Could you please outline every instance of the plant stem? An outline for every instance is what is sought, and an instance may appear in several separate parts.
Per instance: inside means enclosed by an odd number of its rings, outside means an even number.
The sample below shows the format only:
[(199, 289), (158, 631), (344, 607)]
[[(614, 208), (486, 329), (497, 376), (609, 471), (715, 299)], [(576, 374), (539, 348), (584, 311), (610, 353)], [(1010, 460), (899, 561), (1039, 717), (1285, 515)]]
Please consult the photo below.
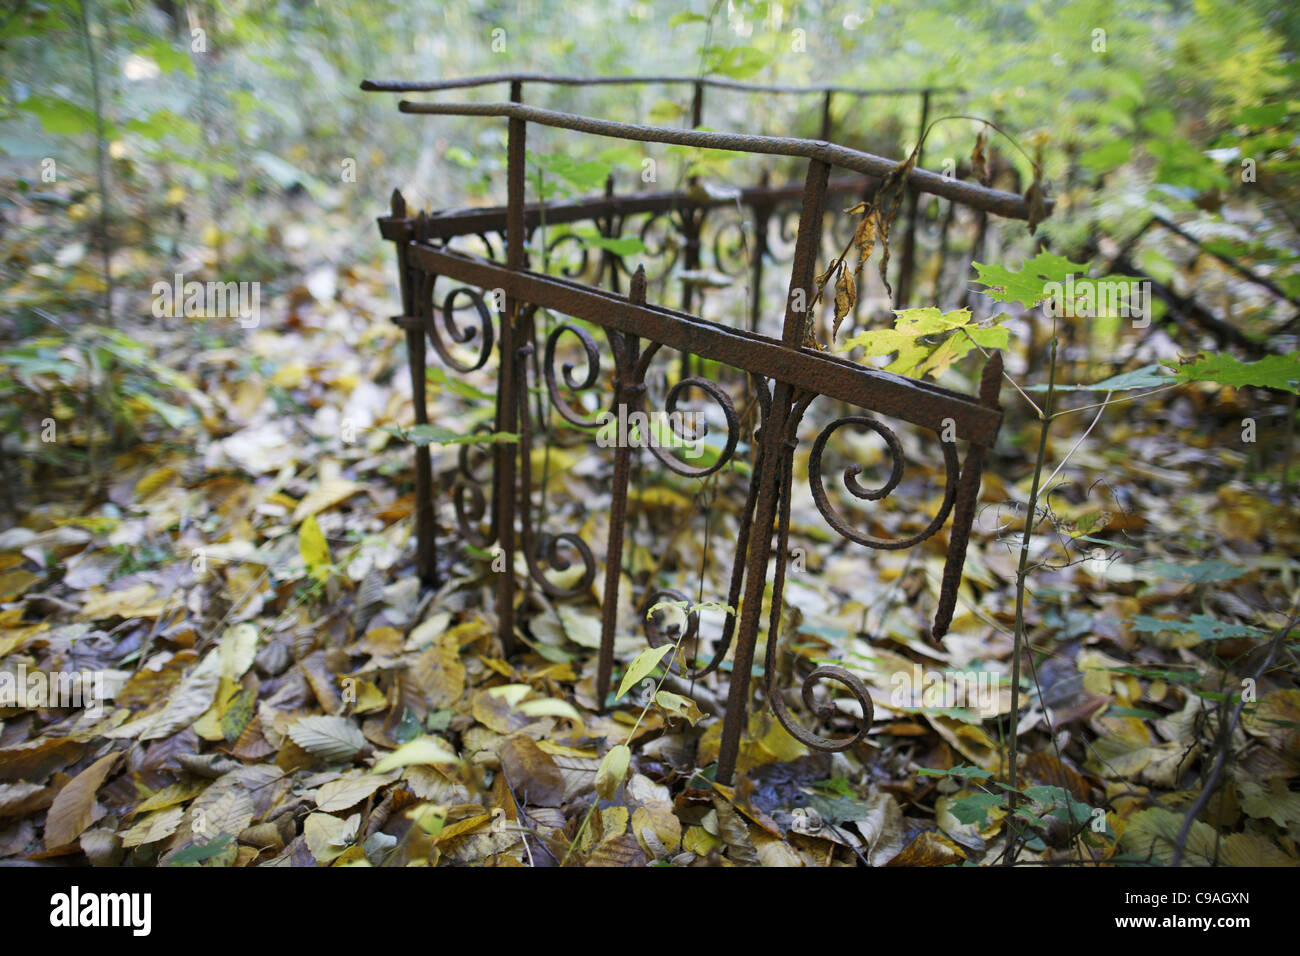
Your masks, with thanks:
[[(668, 656), (669, 663), (663, 665), (664, 672), (656, 685), (654, 694), (650, 695), (643, 707), (627, 737), (629, 747), (639, 727), (655, 700), (658, 693), (671, 672), (671, 660), (679, 653), (681, 644), (686, 632), (684, 625), (673, 647), (672, 654)], [(560, 865), (565, 866), (584, 834), (599, 800), (598, 793), (592, 801), (573, 840), (570, 844)]]
[(112, 304), (113, 282), (110, 269), (111, 245), (109, 230), (109, 203), (107, 157), (104, 132), (103, 101), (100, 78), (100, 67), (91, 35), (87, 10), (88, 0), (80, 0), (78, 7), (80, 25), (90, 69), (95, 117), (97, 181), (100, 200), (99, 226), (103, 275), (105, 283), (103, 310), (106, 324), (112, 325)]
[(1031, 538), (1035, 523), (1036, 509), (1052, 417), (1057, 356), (1057, 339), (1054, 334), (1050, 344), (1049, 382), (1044, 413), (1040, 419), (1040, 437), (1020, 551), (1016, 582), (1015, 630), (1013, 654), (1011, 717), (1012, 721), (1008, 750), (1008, 816), (1009, 822), (1007, 866), (1014, 862), (1014, 845), (1016, 837), (1017, 771), (1020, 678), (1022, 650), (1025, 642), (1024, 604)]
[(1295, 422), (1297, 407), (1297, 394), (1293, 392), (1289, 395), (1286, 413), (1284, 447), (1281, 465), (1281, 478), (1280, 493), (1284, 501), (1289, 496), (1290, 486), (1289, 476), (1290, 466), (1293, 453), (1295, 433)]

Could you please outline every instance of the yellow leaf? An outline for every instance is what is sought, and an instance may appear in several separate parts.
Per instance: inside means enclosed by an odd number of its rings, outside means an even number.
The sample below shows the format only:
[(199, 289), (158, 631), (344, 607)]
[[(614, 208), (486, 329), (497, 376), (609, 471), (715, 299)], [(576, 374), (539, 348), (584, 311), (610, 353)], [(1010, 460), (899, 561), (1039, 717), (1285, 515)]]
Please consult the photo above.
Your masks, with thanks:
[(312, 490), (297, 504), (292, 520), (296, 522), (331, 508), (357, 493), (365, 490), (365, 486), (342, 478), (333, 478), (322, 482), (320, 486)]
[(423, 736), (400, 746), (397, 750), (383, 758), (374, 765), (372, 772), (381, 774), (395, 768), (418, 764), (444, 764), (457, 762), (458, 758), (441, 740), (427, 736)]
[(313, 514), (309, 515), (302, 523), (299, 534), (300, 553), (311, 576), (322, 581), (328, 577), (331, 564), (331, 558), (328, 545)]
[(169, 837), (179, 828), (184, 816), (184, 811), (177, 806), (148, 814), (140, 819), (134, 826), (122, 834), (122, 845), (129, 848), (149, 844)]
[(0, 601), (9, 601), (22, 595), (33, 585), (42, 579), (40, 575), (32, 573), (21, 569), (0, 573)]
[(596, 775), (595, 788), (598, 795), (605, 799), (612, 799), (625, 778), (630, 761), (630, 750), (627, 745), (621, 744), (610, 749), (602, 761)]
[(135, 494), (137, 498), (143, 500), (180, 478), (180, 474), (174, 467), (167, 465), (154, 470), (143, 477), (136, 483)]
[(79, 618), (84, 621), (99, 620), (117, 617), (126, 619), (143, 618), (157, 618), (163, 609), (163, 601), (154, 599), (155, 593), (154, 588), (146, 583), (119, 590), (91, 595), (83, 606)]

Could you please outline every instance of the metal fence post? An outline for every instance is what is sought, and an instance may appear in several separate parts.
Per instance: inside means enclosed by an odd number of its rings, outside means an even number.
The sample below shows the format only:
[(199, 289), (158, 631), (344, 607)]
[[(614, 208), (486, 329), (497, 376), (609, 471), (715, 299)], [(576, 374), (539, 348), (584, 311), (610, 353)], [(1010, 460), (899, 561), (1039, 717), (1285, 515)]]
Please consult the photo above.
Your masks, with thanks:
[[(497, 583), (498, 634), (505, 654), (514, 649), (514, 614), (515, 586), (514, 575), (516, 487), (516, 462), (520, 444), (496, 444), (495, 505), (497, 511), (498, 545), (501, 549), (504, 566)], [(508, 164), (507, 265), (513, 272), (525, 269), (524, 243), (525, 237), (525, 160), (526, 122), (511, 118), (508, 127)], [(497, 409), (497, 431), (517, 432), (521, 422), (516, 401), (516, 329), (521, 304), (515, 296), (507, 296), (500, 331)], [(512, 84), (512, 99), (518, 99), (520, 85), (517, 81)], [(520, 467), (529, 468), (529, 462), (523, 461)]]
[[(917, 222), (919, 213), (919, 190), (908, 184), (908, 200), (907, 225), (900, 262), (900, 273), (898, 281), (898, 290), (895, 305), (901, 308), (907, 307), (915, 264), (915, 253)], [(923, 141), (928, 123), (930, 99), (930, 89), (921, 93), (921, 108), (915, 168), (922, 168), (923, 156)]]
[[(729, 785), (735, 770), (741, 737), (746, 729), (750, 679), (753, 665), (777, 504), (778, 479), (785, 457), (782, 452), (788, 416), (794, 402), (794, 387), (787, 382), (776, 381), (768, 415), (762, 423), (760, 473), (752, 478), (758, 485), (756, 514), (750, 537), (745, 572), (745, 588), (719, 758), (717, 782)], [(807, 329), (813, 300), (817, 258), (820, 248), (829, 166), (819, 159), (809, 160), (781, 343), (787, 348), (799, 352)], [(777, 563), (782, 566), (788, 556), (777, 553)]]
[[(432, 321), (432, 315), (425, 315), (415, 288), (425, 280), (410, 271), (407, 243), (420, 238), (415, 230), (407, 228), (405, 237), (396, 243), (398, 258), (403, 314), (398, 320), (405, 333), (416, 426), (428, 424), (426, 393), (425, 322)], [(414, 456), (416, 483), (414, 517), (416, 536), (416, 560), (417, 574), (422, 584), (432, 586), (437, 585), (435, 503), (435, 494), (430, 451), (428, 445), (414, 445)], [(391, 214), (394, 219), (405, 220), (407, 216), (406, 203), (400, 192), (394, 189), (391, 199)]]

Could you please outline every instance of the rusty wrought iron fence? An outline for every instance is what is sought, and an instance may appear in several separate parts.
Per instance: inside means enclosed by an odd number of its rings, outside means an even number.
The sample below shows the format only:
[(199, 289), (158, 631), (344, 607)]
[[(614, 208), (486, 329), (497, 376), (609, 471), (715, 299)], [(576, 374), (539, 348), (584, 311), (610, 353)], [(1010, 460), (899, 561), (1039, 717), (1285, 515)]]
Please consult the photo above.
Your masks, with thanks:
[[(411, 214), (395, 191), (390, 214), (379, 219), (382, 236), (396, 245), (404, 313), (394, 319), (406, 331), (416, 424), (427, 424), (425, 338), (451, 372), (472, 373), (497, 360), (493, 431), (518, 436), (514, 442), (491, 444), (491, 474), (478, 475), (465, 445), (450, 493), (462, 539), (482, 549), (493, 545), (504, 558), (504, 572), (496, 576), (497, 631), (505, 652), (514, 647), (516, 630), (515, 552), (520, 551), (532, 582), (554, 600), (590, 594), (600, 565), (590, 545), (574, 532), (547, 533), (537, 527), (530, 461), (539, 430), (529, 395), (543, 383), (553, 409), (572, 426), (592, 432), (607, 420), (564, 398), (601, 388), (601, 350), (584, 323), (604, 331), (612, 361), (608, 414), (619, 422), (644, 409), (650, 364), (663, 348), (698, 357), (713, 376), (684, 374), (666, 386), (662, 410), (672, 415), (693, 389), (709, 397), (726, 438), (710, 461), (696, 466), (651, 442), (650, 449), (663, 466), (682, 476), (703, 478), (733, 464), (744, 428), (721, 372), (739, 377), (757, 408), (758, 427), (746, 433), (752, 456), (731, 569), (725, 623), (708, 662), (680, 675), (691, 680), (717, 670), (735, 644), (716, 779), (731, 782), (744, 729), (770, 563), (774, 564), (763, 674), (769, 707), (790, 734), (813, 749), (844, 750), (864, 737), (873, 720), (873, 702), (861, 679), (835, 664), (818, 666), (802, 680), (802, 699), (820, 720), (832, 718), (835, 708), (816, 697), (819, 680), (838, 681), (861, 706), (862, 720), (850, 736), (829, 738), (796, 723), (775, 680), (783, 593), (789, 556), (790, 510), (799, 426), (818, 397), (851, 408), (821, 428), (808, 453), (808, 486), (818, 510), (838, 535), (867, 548), (897, 550), (915, 547), (953, 518), (933, 632), (942, 637), (951, 622), (985, 460), (1001, 425), (999, 353), (987, 361), (976, 396), (874, 369), (804, 345), (815, 289), (828, 198), (839, 192), (867, 194), (897, 167), (897, 162), (823, 141), (641, 126), (538, 108), (520, 103), (524, 75), (416, 84), (366, 82), (365, 89), (405, 92), (510, 82), (512, 103), (400, 103), (403, 113), (507, 118), (507, 203), (504, 207)], [(741, 195), (756, 216), (798, 196), (799, 212), (779, 337), (760, 332), (762, 306), (751, 303), (751, 328), (732, 328), (688, 311), (647, 301), (647, 272), (602, 248), (595, 283), (530, 269), (531, 238), (539, 226), (589, 222), (606, 238), (617, 237), (632, 215), (676, 216), (680, 223), (697, 222), (715, 201), (695, 193), (612, 195), (545, 204), (526, 202), (526, 144), (530, 124), (625, 140), (807, 159), (802, 187), (760, 186)], [(829, 439), (844, 426), (868, 429), (885, 441), (891, 460), (890, 475), (879, 489), (862, 487), (857, 465), (842, 474), (844, 493), (863, 502), (884, 500), (903, 480), (904, 452), (897, 433), (877, 416), (892, 417), (939, 436), (945, 484), (939, 511), (917, 532), (886, 539), (856, 529), (835, 509), (824, 484), (821, 461)], [(634, 448), (621, 441), (611, 450), (612, 460), (596, 695), (603, 704), (610, 692)], [(909, 187), (994, 216), (1025, 220), (1029, 212), (1024, 198), (917, 168), (909, 174)], [(437, 576), (434, 478), (428, 447), (415, 448), (418, 570), (427, 582)], [(556, 370), (559, 342), (572, 335), (585, 359), (585, 374), (575, 376), (573, 363)], [(541, 345), (536, 320), (539, 308), (575, 320), (556, 326)], [(681, 596), (649, 582), (638, 608)], [(546, 571), (567, 569), (574, 557), (583, 564), (576, 581), (559, 582)], [(699, 641), (699, 613), (690, 611), (679, 639)], [(653, 623), (645, 627), (650, 643), (662, 644), (669, 636)], [(696, 80), (696, 115), (704, 85), (738, 86), (727, 81)], [(455, 284), (438, 303), (433, 292), (439, 277)], [(657, 78), (574, 79), (569, 82), (646, 82)], [(453, 245), (465, 237), (481, 237), (478, 252)], [(457, 325), (460, 304), (468, 306), (477, 322)], [(832, 168), (858, 176), (831, 179)], [(957, 441), (967, 444), (960, 463)], [(761, 253), (749, 267), (761, 270)]]
[[(588, 87), (617, 85), (689, 86), (692, 90), (690, 128), (700, 128), (704, 121), (705, 91), (712, 88), (737, 93), (820, 98), (819, 139), (830, 142), (835, 134), (835, 100), (864, 100), (877, 97), (916, 98), (918, 138), (925, 132), (936, 99), (966, 92), (958, 86), (869, 88), (830, 84), (805, 86), (752, 83), (716, 77), (647, 76), (613, 76), (591, 77), (532, 74), (497, 74), (466, 78), (421, 82), (363, 81), (362, 88), (367, 91), (405, 93), (456, 90), (508, 84), (512, 102), (523, 102), (526, 86)], [(779, 213), (799, 197), (797, 189), (767, 189), (765, 184), (738, 197), (754, 225), (755, 246), (748, 262), (751, 273), (750, 328), (756, 329), (761, 307), (762, 279), (765, 262), (778, 259), (768, 241), (768, 224), (776, 216), (784, 238), (786, 221)], [(688, 278), (682, 281), (680, 309), (691, 312), (696, 286), (689, 277), (700, 268), (705, 215), (711, 207), (730, 204), (730, 199), (700, 202), (674, 224), (681, 240), (682, 271)], [(911, 191), (908, 195), (895, 283), (895, 302), (907, 303), (916, 271), (919, 191)], [(672, 195), (660, 196), (644, 195), (621, 215), (630, 215), (640, 211), (659, 215), (679, 209)], [(830, 194), (848, 194), (872, 189), (873, 179), (832, 182)], [(723, 232), (717, 233), (713, 241), (714, 262), (721, 267), (730, 257), (722, 253)], [(940, 224), (940, 257), (946, 250), (950, 220)], [(977, 223), (977, 245), (982, 241), (986, 223), (982, 216)], [(676, 255), (660, 267), (664, 274), (676, 264)], [(918, 151), (916, 166), (923, 166), (923, 153)], [(484, 231), (499, 231), (503, 226), (494, 224)]]

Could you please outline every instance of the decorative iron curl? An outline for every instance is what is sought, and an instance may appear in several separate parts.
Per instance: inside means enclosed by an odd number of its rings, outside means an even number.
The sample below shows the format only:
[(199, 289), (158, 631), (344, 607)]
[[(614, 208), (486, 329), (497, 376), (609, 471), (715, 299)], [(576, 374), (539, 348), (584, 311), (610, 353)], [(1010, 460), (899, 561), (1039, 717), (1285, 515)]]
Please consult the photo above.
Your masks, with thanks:
[[(491, 479), (491, 474), (481, 476), (475, 472), (470, 462), (470, 455), (476, 452), (481, 455), (486, 462), (493, 462), (493, 456), (486, 451), (481, 445), (467, 443), (460, 445), (458, 453), (458, 472), (468, 481), (483, 484), (488, 483)], [(492, 434), (492, 426), (484, 421), (473, 429), (473, 433), (480, 434)]]
[(543, 373), (552, 404), (566, 421), (581, 428), (595, 428), (601, 425), (600, 415), (595, 419), (588, 419), (568, 405), (562, 398), (557, 380), (555, 365), (557, 342), (566, 331), (575, 335), (581, 343), (585, 354), (586, 373), (581, 382), (573, 377), (574, 363), (563, 363), (562, 373), (565, 386), (573, 391), (584, 391), (595, 387), (600, 373), (600, 351), (591, 335), (581, 327), (566, 323), (556, 327), (548, 336), (543, 363)]
[[(595, 578), (597, 562), (591, 550), (578, 534), (571, 532), (552, 534), (544, 532), (538, 536), (536, 548), (525, 549), (525, 556), (532, 576), (549, 596), (559, 599), (574, 598), (587, 592)], [(568, 570), (572, 564), (559, 553), (562, 546), (566, 546), (578, 552), (583, 564), (583, 574), (573, 586), (566, 588), (558, 585), (545, 574), (547, 570), (562, 572)], [(546, 567), (540, 566), (543, 559)]]
[[(706, 392), (721, 408), (727, 424), (727, 441), (719, 457), (712, 465), (702, 468), (694, 468), (684, 463), (669, 452), (659, 447), (658, 442), (650, 442), (650, 450), (663, 465), (674, 472), (685, 477), (702, 478), (722, 468), (732, 458), (740, 436), (740, 422), (729, 394), (715, 383), (696, 376), (680, 380), (670, 388), (665, 398), (664, 411), (668, 416), (676, 415), (678, 402), (684, 392), (691, 388), (698, 388)], [(654, 343), (642, 354), (635, 373), (636, 381), (644, 382), (649, 363), (662, 347), (659, 343)], [(707, 422), (703, 432), (688, 439), (692, 442), (701, 440), (707, 432)], [(674, 437), (685, 438), (674, 430)]]
[[(657, 281), (668, 275), (678, 260), (681, 243), (671, 229), (677, 225), (668, 213), (654, 213), (649, 215), (639, 230), (639, 237), (646, 248), (644, 255), (647, 259), (656, 260), (667, 257), (661, 268), (653, 273), (647, 272), (647, 280)], [(654, 231), (654, 224), (660, 220), (665, 220), (670, 228), (664, 240), (656, 245), (651, 240), (651, 236)]]
[(807, 746), (821, 751), (838, 751), (848, 749), (865, 737), (874, 719), (874, 705), (865, 684), (856, 675), (839, 666), (823, 665), (816, 668), (803, 680), (801, 691), (805, 706), (824, 722), (837, 713), (832, 702), (818, 703), (815, 696), (816, 681), (823, 679), (833, 680), (845, 686), (863, 709), (862, 721), (854, 734), (841, 738), (827, 738), (803, 727), (792, 718), (780, 690), (775, 687), (776, 655), (779, 640), (783, 590), (788, 550), (794, 451), (797, 445), (797, 428), (814, 394), (806, 391), (797, 398), (787, 419), (784, 440), (778, 446), (780, 455), (778, 497), (777, 564), (774, 578), (765, 661), (766, 688), (773, 713), (788, 733)]
[(768, 241), (768, 253), (773, 262), (780, 263), (790, 262), (793, 258), (795, 242), (801, 211), (799, 207), (787, 206), (775, 210), (768, 224), (775, 223), (778, 242)]
[(477, 548), (482, 549), (488, 546), (495, 538), (495, 534), (483, 534), (480, 528), (480, 523), (487, 513), (487, 503), (485, 494), (477, 484), (457, 480), (452, 490), (452, 496), (458, 529), (462, 538)]
[[(698, 610), (689, 610), (690, 602), (686, 595), (676, 589), (661, 588), (647, 594), (642, 606), (645, 610), (642, 616), (642, 628), (649, 645), (655, 648), (680, 641), (684, 642), (698, 637), (699, 615)], [(662, 630), (648, 614), (649, 609), (664, 601), (683, 602), (689, 609), (685, 611), (686, 619), (686, 632), (679, 637), (675, 632), (679, 627), (668, 631)]]
[(848, 424), (862, 424), (875, 431), (885, 440), (890, 451), (892, 465), (890, 477), (881, 488), (872, 490), (865, 489), (856, 481), (862, 467), (853, 464), (844, 471), (843, 482), (846, 490), (855, 497), (866, 500), (879, 500), (889, 495), (900, 483), (903, 472), (904, 455), (898, 437), (888, 426), (869, 416), (849, 416), (832, 422), (824, 428), (815, 441), (809, 456), (808, 479), (814, 501), (827, 523), (843, 536), (864, 546), (886, 550), (899, 550), (911, 547), (935, 534), (946, 521), (955, 501), (959, 469), (955, 443), (941, 442), (945, 464), (945, 495), (939, 511), (926, 527), (914, 535), (895, 539), (880, 538), (853, 530), (831, 506), (823, 484), (821, 457), (828, 439), (838, 429)]
[[(691, 600), (677, 589), (661, 588), (649, 593), (642, 603), (642, 628), (648, 643), (653, 648), (680, 641), (681, 645), (694, 639), (698, 649), (699, 629), (699, 610), (686, 610), (686, 631), (679, 638), (675, 630), (665, 631), (643, 613), (662, 601), (684, 602), (690, 608)], [(712, 659), (705, 665), (683, 671), (679, 665), (676, 656), (670, 657), (668, 665), (670, 672), (688, 681), (698, 680), (718, 669), (731, 645), (733, 615), (728, 615), (728, 625), (714, 651)]]
[[(425, 326), (428, 339), (444, 362), (453, 369), (463, 373), (473, 371), (483, 367), (491, 356), (494, 339), (494, 331), (492, 318), (481, 292), (469, 286), (462, 286), (452, 289), (442, 301), (443, 328), (454, 343), (463, 345), (471, 342), (476, 338), (480, 338), (478, 359), (471, 364), (463, 362), (453, 355), (438, 330), (437, 311), (433, 303), (434, 277), (429, 276), (424, 289), (424, 306)], [(462, 327), (456, 326), (454, 316), (456, 301), (459, 296), (466, 296), (479, 316), (479, 328), (469, 325)]]
[[(462, 537), (475, 547), (483, 549), (496, 539), (495, 512), (490, 516), (491, 526), (487, 534), (482, 533), (480, 523), (488, 513), (487, 499), (481, 487), (490, 477), (481, 477), (475, 473), (470, 462), (470, 454), (475, 451), (490, 459), (481, 446), (465, 444), (460, 446), (458, 457), (458, 476), (452, 488), (452, 499), (459, 531)], [(487, 423), (482, 423), (473, 430), (477, 433), (491, 433), (492, 429)]]
[(874, 720), (874, 706), (868, 690), (860, 678), (844, 668), (832, 665), (822, 665), (814, 669), (803, 681), (801, 691), (805, 706), (821, 720), (828, 720), (836, 715), (836, 707), (829, 701), (818, 703), (815, 698), (816, 683), (822, 679), (833, 680), (845, 686), (863, 709), (862, 723), (853, 735), (841, 738), (827, 738), (805, 728), (794, 721), (780, 692), (769, 689), (772, 709), (778, 720), (789, 734), (810, 748), (825, 751), (840, 751), (848, 749), (865, 737)]
[[(523, 552), (531, 576), (548, 595), (557, 599), (572, 598), (587, 592), (596, 577), (596, 558), (590, 549), (577, 533), (565, 532), (557, 534), (542, 533), (534, 537), (531, 500), (531, 443), (532, 423), (528, 400), (529, 358), (534, 352), (532, 342), (525, 340), (515, 356), (518, 385), (519, 454), (522, 465), (520, 472), (520, 519), (523, 538)], [(573, 586), (566, 588), (557, 584), (547, 576), (542, 560), (551, 570), (563, 572), (572, 565), (559, 553), (562, 546), (570, 548), (579, 554), (583, 563), (583, 574)]]
[[(495, 246), (487, 233), (475, 233), (483, 244), (486, 251), (486, 258), (493, 261), (498, 261), (503, 258), (498, 254), (497, 246)], [(504, 245), (504, 239), (501, 233), (496, 233), (498, 242)]]
[(559, 263), (559, 270), (562, 275), (568, 278), (577, 278), (583, 275), (588, 269), (590, 252), (587, 237), (576, 232), (569, 232), (556, 237), (547, 244), (546, 249), (548, 261), (553, 267), (557, 264), (553, 255), (554, 251), (564, 243), (569, 242), (576, 244), (580, 257), (576, 265), (565, 263)]
[[(737, 277), (750, 267), (745, 255), (746, 247), (745, 222), (738, 219), (728, 219), (718, 227), (713, 236), (712, 248), (715, 264), (719, 271), (728, 276)], [(724, 246), (724, 241), (732, 231), (736, 234), (730, 244)]]

